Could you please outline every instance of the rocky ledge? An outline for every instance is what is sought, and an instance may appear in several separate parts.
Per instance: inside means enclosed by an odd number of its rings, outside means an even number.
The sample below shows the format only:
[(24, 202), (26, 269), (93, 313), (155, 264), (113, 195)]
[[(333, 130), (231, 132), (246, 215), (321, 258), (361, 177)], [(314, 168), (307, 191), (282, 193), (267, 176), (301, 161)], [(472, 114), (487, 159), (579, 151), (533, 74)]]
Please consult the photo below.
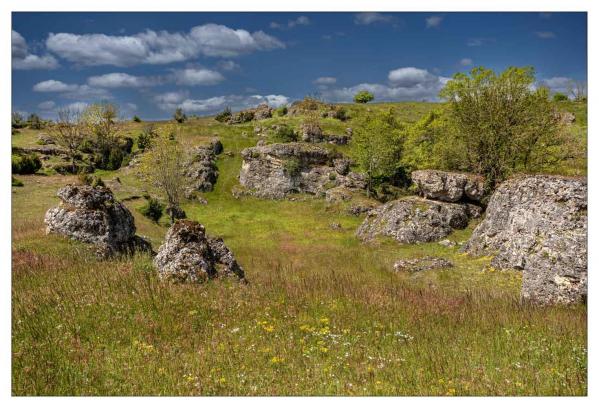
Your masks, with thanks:
[(553, 303), (571, 303), (585, 301), (587, 294), (587, 181), (583, 179), (537, 175), (516, 178), (502, 183), (491, 197), (487, 209), (485, 219), (474, 231), (464, 250), (473, 255), (494, 255), (492, 263), (495, 267), (523, 270), (522, 299), (544, 304)]

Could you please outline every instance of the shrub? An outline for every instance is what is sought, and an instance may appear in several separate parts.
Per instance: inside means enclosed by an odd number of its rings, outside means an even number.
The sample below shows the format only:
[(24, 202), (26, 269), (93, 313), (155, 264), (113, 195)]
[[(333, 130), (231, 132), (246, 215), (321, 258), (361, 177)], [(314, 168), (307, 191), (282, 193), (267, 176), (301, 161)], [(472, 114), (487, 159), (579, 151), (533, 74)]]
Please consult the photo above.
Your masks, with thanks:
[(273, 135), (273, 139), (278, 142), (283, 143), (293, 142), (298, 140), (298, 136), (296, 132), (290, 126), (286, 125), (281, 125), (275, 130)]
[(562, 93), (558, 92), (556, 92), (553, 96), (553, 101), (558, 102), (562, 101), (566, 101), (568, 100), (568, 96)]
[(181, 108), (177, 108), (173, 116), (174, 120), (179, 123), (181, 123), (185, 122), (187, 118), (184, 112)]
[(106, 165), (106, 169), (109, 170), (116, 170), (120, 168), (123, 161), (124, 156), (123, 152), (120, 148), (116, 147), (113, 147), (110, 151)]
[(89, 139), (84, 139), (79, 148), (80, 151), (84, 153), (93, 153), (95, 149), (95, 145), (93, 141)]
[(300, 161), (296, 158), (289, 158), (291, 159), (286, 159), (283, 164), (284, 171), (290, 176), (293, 177), (299, 175), (299, 174), (301, 170), (301, 165)]
[(31, 154), (20, 153), (12, 155), (12, 173), (17, 174), (33, 174), (37, 172), (42, 166), (41, 160), (39, 158), (36, 154)]
[(13, 112), (11, 118), (11, 127), (15, 129), (18, 129), (24, 127), (24, 120), (22, 115), (18, 112)]
[(373, 100), (374, 100), (374, 95), (371, 93), (365, 90), (360, 90), (354, 97), (354, 102), (359, 103), (367, 103)]
[(42, 121), (38, 115), (34, 113), (30, 114), (27, 120), (27, 124), (31, 129), (35, 129), (37, 130), (42, 129), (43, 125)]
[(132, 119), (133, 122), (140, 123), (141, 121), (141, 119), (136, 115), (134, 115)]
[(215, 120), (216, 120), (221, 123), (226, 122), (231, 118), (232, 114), (230, 107), (226, 107), (223, 111), (219, 113), (215, 116)]
[(163, 215), (164, 209), (164, 205), (160, 203), (158, 199), (150, 197), (152, 198), (147, 199), (147, 203), (143, 206), (140, 209), (141, 214), (157, 223)]
[(88, 185), (94, 187), (105, 187), (105, 184), (101, 178), (97, 176), (95, 176), (88, 174), (82, 172), (78, 174), (78, 179), (81, 184)]
[(274, 111), (275, 115), (281, 117), (287, 115), (288, 109), (286, 105), (282, 105)]
[(157, 135), (157, 132), (153, 124), (149, 124), (151, 125), (146, 126), (139, 135), (137, 139), (137, 145), (139, 149), (143, 151), (151, 147), (154, 139)]
[(24, 186), (23, 182), (17, 179), (13, 176), (12, 179), (12, 183), (11, 181), (12, 187), (22, 187)]
[(333, 118), (343, 121), (349, 120), (349, 116), (345, 108), (341, 106), (335, 106), (333, 110)]

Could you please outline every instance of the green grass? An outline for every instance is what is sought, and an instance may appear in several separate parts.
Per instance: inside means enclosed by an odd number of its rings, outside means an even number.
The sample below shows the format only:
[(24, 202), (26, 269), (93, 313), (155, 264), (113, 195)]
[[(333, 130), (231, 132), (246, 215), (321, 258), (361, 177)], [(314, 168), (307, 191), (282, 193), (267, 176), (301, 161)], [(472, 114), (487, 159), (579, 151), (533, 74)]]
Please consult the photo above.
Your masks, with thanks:
[[(222, 236), (246, 271), (249, 284), (243, 285), (232, 279), (215, 280), (203, 285), (174, 285), (160, 282), (148, 256), (98, 261), (85, 245), (44, 233), (44, 211), (58, 203), (57, 188), (76, 179), (72, 176), (18, 176), (25, 186), (12, 189), (12, 267), (12, 395), (587, 395), (586, 306), (539, 308), (519, 303), (520, 273), (492, 269), (489, 258), (472, 258), (438, 244), (400, 245), (387, 239), (368, 246), (359, 242), (354, 233), (363, 218), (350, 216), (318, 197), (297, 196), (295, 201), (272, 201), (248, 197), (233, 199), (230, 189), (237, 184), (242, 148), (255, 145), (254, 124), (230, 127), (205, 118), (186, 122), (181, 138), (193, 144), (206, 142), (217, 133), (232, 156), (222, 155), (217, 159), (220, 175), (214, 191), (203, 194), (209, 205), (183, 203), (189, 218), (203, 222), (209, 234)], [(157, 225), (136, 211), (146, 200), (132, 198), (151, 188), (139, 181), (133, 171), (96, 172), (132, 211), (139, 234), (149, 237), (156, 250), (167, 232), (166, 217)], [(395, 273), (392, 268), (395, 259), (427, 255), (447, 257), (455, 264), (455, 268), (415, 273)], [(448, 237), (459, 242), (467, 239), (476, 223)], [(405, 105), (405, 118), (419, 115)], [(141, 129), (144, 123), (132, 125), (131, 133)], [(339, 222), (341, 230), (330, 229), (330, 224)], [(428, 106), (413, 104), (424, 111)]]

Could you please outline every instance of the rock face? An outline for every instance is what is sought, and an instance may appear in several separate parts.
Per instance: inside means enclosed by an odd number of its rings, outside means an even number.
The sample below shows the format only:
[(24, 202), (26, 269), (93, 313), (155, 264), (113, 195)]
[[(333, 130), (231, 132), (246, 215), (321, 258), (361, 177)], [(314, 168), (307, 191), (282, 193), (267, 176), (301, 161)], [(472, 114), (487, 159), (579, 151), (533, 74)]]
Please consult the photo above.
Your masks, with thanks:
[[(306, 143), (280, 143), (243, 149), (242, 153), (243, 161), (239, 179), (241, 184), (248, 189), (252, 190), (252, 194), (262, 197), (278, 199), (292, 193), (324, 194), (326, 190), (338, 186), (344, 186), (350, 189), (365, 189), (366, 182), (363, 175), (350, 172), (346, 174), (337, 173), (332, 161), (337, 157), (326, 149)], [(345, 172), (345, 168), (341, 166), (340, 171)]]
[(105, 187), (93, 187), (85, 185), (68, 185), (58, 190), (57, 196), (62, 200), (59, 206), (48, 210), (44, 221), (47, 226), (46, 232), (64, 235), (76, 240), (95, 245), (99, 256), (108, 256), (120, 253), (130, 253), (138, 250), (145, 251), (151, 251), (151, 245), (144, 239), (135, 235), (136, 230), (133, 217), (128, 209), (121, 203), (115, 200), (111, 190)]
[(233, 274), (243, 279), (244, 272), (235, 259), (232, 253), (220, 238), (211, 238), (206, 235), (204, 226), (197, 222), (186, 220), (180, 220), (175, 222), (167, 232), (164, 243), (160, 247), (153, 263), (159, 271), (159, 276), (163, 279), (176, 282), (197, 283), (222, 275)]
[(216, 165), (216, 151), (222, 151), (222, 145), (219, 140), (218, 142), (212, 142), (209, 146), (196, 147), (193, 151), (186, 171), (186, 175), (191, 181), (190, 185), (185, 192), (186, 198), (192, 198), (195, 192), (203, 192), (212, 191), (217, 180), (218, 176), (218, 169)]
[(523, 270), (522, 298), (540, 303), (571, 303), (586, 299), (587, 288), (587, 180), (550, 176), (526, 176), (506, 181), (501, 185), (490, 198), (484, 221), (478, 226), (463, 249), (472, 255), (495, 255), (492, 264), (497, 267)]
[(316, 123), (302, 123), (299, 129), (299, 133), (302, 141), (307, 142), (314, 143), (318, 143), (324, 141), (324, 135), (322, 130), (320, 126)]
[(411, 177), (422, 195), (427, 198), (441, 201), (452, 202), (464, 201), (468, 200), (478, 202), (483, 198), (484, 182), (484, 177), (474, 174), (450, 172), (434, 170), (420, 170), (412, 172)]
[(453, 267), (453, 263), (450, 261), (444, 258), (426, 256), (426, 257), (410, 259), (400, 259), (394, 263), (394, 270), (397, 272), (405, 271), (412, 272), (417, 272), (429, 270), (449, 268)]
[(369, 241), (378, 236), (389, 236), (401, 243), (415, 243), (436, 241), (447, 236), (455, 229), (464, 229), (468, 224), (470, 219), (480, 213), (480, 209), (471, 204), (448, 203), (424, 199), (417, 197), (407, 197), (389, 202), (370, 211), (357, 232), (358, 237), (365, 241)]

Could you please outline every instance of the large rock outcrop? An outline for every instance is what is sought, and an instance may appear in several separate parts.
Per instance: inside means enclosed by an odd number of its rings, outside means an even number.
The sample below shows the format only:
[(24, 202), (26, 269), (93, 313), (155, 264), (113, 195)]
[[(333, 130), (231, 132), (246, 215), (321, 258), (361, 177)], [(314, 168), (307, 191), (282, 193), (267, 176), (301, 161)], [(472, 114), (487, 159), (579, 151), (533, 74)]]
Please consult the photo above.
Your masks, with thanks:
[(177, 282), (196, 283), (203, 282), (209, 279), (224, 275), (233, 274), (244, 280), (244, 271), (238, 263), (232, 253), (220, 238), (213, 238), (207, 236), (203, 225), (197, 222), (188, 220), (180, 220), (175, 222), (167, 232), (164, 243), (160, 247), (153, 263), (159, 271), (159, 276), (163, 279)]
[(257, 196), (276, 199), (282, 198), (291, 193), (324, 194), (326, 190), (337, 186), (341, 186), (357, 190), (366, 188), (366, 178), (361, 174), (349, 172), (346, 166), (335, 165), (334, 160), (338, 157), (324, 148), (306, 143), (278, 143), (269, 145), (247, 148), (242, 151), (243, 162), (239, 178), (240, 184)]
[(216, 155), (223, 151), (222, 143), (217, 139), (213, 139), (209, 145), (194, 148), (190, 156), (189, 162), (187, 166), (186, 175), (190, 180), (190, 184), (185, 192), (186, 198), (193, 198), (197, 192), (205, 192), (213, 190), (218, 178), (219, 173), (216, 164)]
[(58, 190), (57, 194), (61, 201), (58, 207), (51, 208), (46, 213), (44, 222), (47, 226), (46, 232), (60, 234), (96, 246), (98, 255), (103, 256), (108, 256), (120, 253), (130, 253), (138, 250), (151, 252), (151, 245), (144, 239), (135, 235), (136, 231), (133, 217), (129, 210), (121, 203), (116, 201), (110, 189), (103, 187), (94, 187), (86, 185), (68, 185)]
[(474, 231), (464, 250), (473, 255), (495, 255), (492, 264), (497, 267), (523, 270), (522, 298), (540, 303), (571, 303), (586, 299), (587, 288), (587, 180), (552, 176), (538, 176), (526, 176), (509, 180), (500, 185), (491, 197), (487, 209), (485, 219)]
[(358, 237), (365, 241), (370, 241), (379, 236), (389, 236), (401, 243), (416, 243), (437, 241), (449, 235), (453, 230), (466, 228), (471, 218), (480, 216), (481, 212), (480, 208), (471, 204), (448, 203), (429, 200), (417, 197), (407, 197), (389, 202), (368, 212), (367, 216), (357, 231)]
[(480, 202), (483, 197), (484, 189), (484, 177), (474, 174), (442, 171), (436, 170), (420, 170), (412, 172), (411, 177), (422, 195), (427, 198), (437, 200), (449, 202), (470, 201)]

